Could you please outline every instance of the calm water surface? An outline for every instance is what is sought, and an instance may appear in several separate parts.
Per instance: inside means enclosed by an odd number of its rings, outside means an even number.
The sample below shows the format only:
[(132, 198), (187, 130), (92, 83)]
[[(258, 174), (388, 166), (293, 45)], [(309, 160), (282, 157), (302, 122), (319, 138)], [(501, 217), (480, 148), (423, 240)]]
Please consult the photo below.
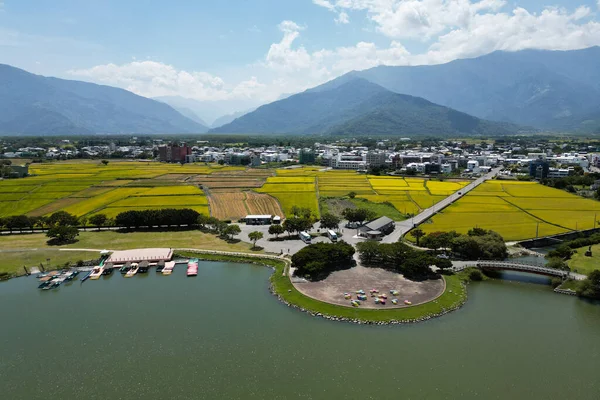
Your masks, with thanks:
[(511, 280), (485, 282), (469, 286), (469, 301), (464, 308), (439, 319), (415, 325), (374, 327), (331, 322), (287, 308), (267, 292), (270, 270), (262, 267), (223, 263), (201, 263), (197, 278), (185, 278), (185, 268), (177, 268), (170, 278), (152, 272), (126, 280), (118, 273), (98, 281), (74, 282), (53, 291), (40, 291), (32, 276), (0, 283), (0, 395), (2, 399), (329, 399), (353, 398), (370, 399), (396, 398), (409, 399), (599, 399), (600, 387), (600, 306), (552, 292), (548, 286)]

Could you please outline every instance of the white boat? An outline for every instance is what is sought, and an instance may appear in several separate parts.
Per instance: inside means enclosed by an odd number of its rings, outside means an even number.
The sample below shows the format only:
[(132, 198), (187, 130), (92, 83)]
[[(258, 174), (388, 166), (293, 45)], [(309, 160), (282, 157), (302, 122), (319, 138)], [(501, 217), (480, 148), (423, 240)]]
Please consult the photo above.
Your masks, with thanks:
[(139, 267), (137, 263), (133, 263), (131, 268), (125, 275), (125, 277), (133, 277), (138, 271)]
[(102, 267), (98, 266), (99, 267), (94, 267), (88, 279), (95, 280), (99, 279), (102, 274), (104, 270), (104, 269), (103, 265)]
[(175, 262), (171, 261), (170, 262), (166, 262), (164, 267), (162, 270), (162, 274), (165, 275), (171, 275), (173, 271), (175, 264)]

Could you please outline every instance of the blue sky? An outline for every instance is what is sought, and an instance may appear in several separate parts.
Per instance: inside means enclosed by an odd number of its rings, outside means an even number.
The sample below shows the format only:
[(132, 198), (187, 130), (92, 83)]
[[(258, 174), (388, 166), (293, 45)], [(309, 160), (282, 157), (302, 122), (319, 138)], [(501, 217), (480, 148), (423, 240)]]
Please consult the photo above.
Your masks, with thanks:
[(0, 63), (10, 64), (37, 73), (120, 86), (146, 96), (177, 95), (205, 101), (230, 101), (234, 110), (236, 100), (259, 103), (324, 82), (353, 69), (363, 69), (376, 65), (432, 64), (481, 55), (496, 50), (518, 50), (524, 48), (569, 49), (600, 44), (600, 0), (517, 0), (221, 0), (217, 1), (93, 0), (0, 0)]

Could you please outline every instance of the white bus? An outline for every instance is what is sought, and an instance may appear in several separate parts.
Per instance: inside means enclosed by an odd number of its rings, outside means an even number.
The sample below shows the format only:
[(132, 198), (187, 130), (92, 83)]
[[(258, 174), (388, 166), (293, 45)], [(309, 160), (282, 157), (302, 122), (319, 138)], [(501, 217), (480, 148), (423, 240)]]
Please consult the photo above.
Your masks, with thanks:
[(336, 233), (334, 231), (330, 230), (328, 230), (327, 233), (327, 235), (332, 242), (336, 242), (338, 241), (338, 237)]
[(311, 237), (307, 232), (303, 231), (301, 232), (300, 232), (299, 236), (302, 241), (308, 244), (311, 244)]

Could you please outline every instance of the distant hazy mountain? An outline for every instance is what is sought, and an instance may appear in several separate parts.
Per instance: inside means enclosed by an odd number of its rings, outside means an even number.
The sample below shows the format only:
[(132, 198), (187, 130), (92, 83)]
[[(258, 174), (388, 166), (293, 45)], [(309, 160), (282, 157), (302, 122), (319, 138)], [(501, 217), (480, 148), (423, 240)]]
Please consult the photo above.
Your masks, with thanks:
[(217, 133), (263, 133), (286, 134), (349, 134), (406, 135), (423, 134), (438, 135), (461, 134), (506, 134), (518, 131), (517, 127), (513, 125), (486, 121), (430, 102), (421, 98), (394, 93), (364, 79), (356, 78), (348, 78), (339, 85), (330, 83), (264, 106), (235, 120), (231, 123), (210, 131)]
[(240, 112), (240, 110), (252, 110), (264, 103), (251, 99), (217, 100), (209, 100), (203, 101), (177, 96), (164, 96), (154, 98), (169, 105), (179, 110), (184, 109), (188, 109), (204, 121), (206, 126), (215, 126), (217, 119), (235, 113)]
[(6, 65), (0, 64), (0, 134), (80, 134), (103, 133), (109, 134), (150, 133), (204, 133), (207, 128), (183, 116), (168, 105), (136, 95), (126, 90), (84, 82), (65, 80), (40, 76)]
[(329, 87), (342, 84), (350, 79), (361, 77), (392, 91), (425, 98), (430, 101), (482, 118), (499, 121), (505, 121), (547, 129), (565, 130), (586, 129), (591, 125), (600, 126), (600, 47), (593, 47), (588, 49), (569, 51), (552, 51), (530, 50), (515, 52), (498, 52), (472, 59), (457, 60), (443, 65), (394, 67), (382, 66), (359, 72), (352, 72), (329, 83)]
[(250, 112), (254, 111), (254, 109), (252, 109), (245, 111), (241, 111), (225, 115), (220, 117), (215, 120), (211, 126), (213, 128), (217, 128), (230, 123), (236, 119)]
[[(192, 110), (186, 107), (182, 107), (170, 106), (173, 108), (181, 114), (186, 117), (199, 124), (203, 126), (208, 130), (208, 124)], [(164, 103), (167, 104), (169, 103)]]

